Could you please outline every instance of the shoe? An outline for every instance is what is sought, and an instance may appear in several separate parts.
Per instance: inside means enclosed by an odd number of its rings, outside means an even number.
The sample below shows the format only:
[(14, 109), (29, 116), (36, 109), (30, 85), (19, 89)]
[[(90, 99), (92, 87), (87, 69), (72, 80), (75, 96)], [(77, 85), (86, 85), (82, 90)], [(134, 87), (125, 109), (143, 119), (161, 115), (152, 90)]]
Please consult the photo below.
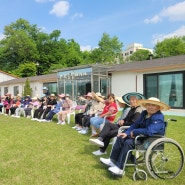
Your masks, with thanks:
[(91, 137), (98, 137), (100, 135), (97, 133), (95, 133), (90, 136)]
[(66, 124), (64, 120), (61, 124), (64, 125)]
[(85, 134), (84, 135), (88, 133), (88, 131), (86, 130), (82, 130), (78, 132), (81, 134)]
[(60, 125), (58, 124), (62, 124), (62, 122), (60, 120), (57, 124)]
[(93, 152), (91, 153), (97, 156), (104, 155), (102, 154), (107, 154), (107, 152), (102, 152), (99, 150)]
[(101, 157), (100, 159), (101, 163), (102, 163), (109, 167), (114, 167), (115, 165), (111, 160), (110, 158), (106, 159)]
[(108, 170), (115, 175), (122, 176), (123, 176), (123, 170), (122, 170), (116, 166), (112, 167), (109, 167)]
[(101, 147), (104, 147), (104, 143), (98, 139), (89, 139), (89, 141), (93, 144), (97, 145)]
[(84, 128), (80, 127), (79, 127), (75, 130), (80, 131)]
[(13, 117), (18, 118), (20, 118), (20, 116), (15, 116), (17, 115), (13, 116)]
[(38, 120), (38, 118), (33, 118), (30, 120), (34, 121)]
[(72, 129), (77, 129), (78, 127), (79, 126), (76, 126), (72, 127)]

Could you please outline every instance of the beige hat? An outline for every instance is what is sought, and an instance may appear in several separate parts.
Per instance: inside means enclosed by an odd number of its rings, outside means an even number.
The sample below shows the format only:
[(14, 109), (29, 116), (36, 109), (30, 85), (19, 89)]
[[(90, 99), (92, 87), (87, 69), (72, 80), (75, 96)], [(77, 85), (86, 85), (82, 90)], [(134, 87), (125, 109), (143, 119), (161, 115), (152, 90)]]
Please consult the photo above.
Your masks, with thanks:
[(55, 94), (50, 94), (50, 96), (55, 97)]
[(124, 104), (129, 105), (127, 106), (131, 106), (125, 102), (122, 98), (123, 97), (116, 97), (116, 100), (121, 103)]
[(158, 105), (160, 108), (160, 110), (169, 110), (170, 108), (170, 106), (162, 102), (157, 98), (153, 97), (150, 98), (146, 99), (148, 100), (139, 100), (138, 103), (139, 105), (146, 108), (146, 104), (151, 104)]
[(37, 100), (37, 99), (36, 95), (35, 97), (31, 98), (33, 100)]

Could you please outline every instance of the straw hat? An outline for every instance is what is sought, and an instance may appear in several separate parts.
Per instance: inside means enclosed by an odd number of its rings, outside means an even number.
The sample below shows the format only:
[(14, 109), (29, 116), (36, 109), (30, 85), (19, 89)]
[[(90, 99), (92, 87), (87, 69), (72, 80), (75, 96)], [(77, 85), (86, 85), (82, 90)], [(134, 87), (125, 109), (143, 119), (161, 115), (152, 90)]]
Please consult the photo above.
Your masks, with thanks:
[(84, 96), (87, 97), (91, 97), (92, 99), (92, 95), (89, 91), (86, 96), (85, 94)]
[(106, 96), (101, 96), (103, 95), (99, 92), (94, 93), (99, 97), (105, 98), (104, 97)]
[(55, 94), (50, 94), (51, 97), (55, 97)]
[(116, 97), (116, 100), (121, 103), (124, 104), (129, 105), (127, 106), (131, 106), (128, 104), (124, 101), (123, 101), (122, 97)]
[(138, 103), (139, 105), (146, 108), (146, 104), (152, 104), (157, 105), (161, 108), (159, 109), (164, 111), (165, 110), (169, 110), (170, 108), (170, 106), (162, 102), (157, 98), (153, 97), (150, 98), (146, 100), (139, 100)]
[(132, 93), (128, 93), (122, 96), (122, 99), (128, 104), (130, 104), (130, 97), (132, 97), (133, 96), (138, 98), (139, 99), (145, 99), (144, 95), (141, 94), (136, 92), (130, 92)]
[(36, 95), (35, 97), (31, 98), (33, 100), (37, 100), (37, 99)]
[(70, 95), (68, 94), (66, 94), (65, 97), (70, 97)]

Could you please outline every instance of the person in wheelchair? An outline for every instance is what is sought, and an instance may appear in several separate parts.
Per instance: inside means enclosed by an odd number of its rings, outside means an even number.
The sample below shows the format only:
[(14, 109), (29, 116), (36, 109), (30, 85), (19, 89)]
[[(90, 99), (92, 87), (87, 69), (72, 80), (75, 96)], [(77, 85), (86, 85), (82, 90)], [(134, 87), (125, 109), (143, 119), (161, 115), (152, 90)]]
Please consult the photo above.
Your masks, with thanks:
[[(126, 97), (125, 101), (122, 100), (122, 103), (122, 104), (126, 105), (126, 111), (128, 108), (128, 111), (124, 112), (123, 113), (116, 123), (107, 122), (104, 126), (100, 133), (98, 138), (96, 139), (90, 139), (89, 141), (93, 144), (100, 146), (100, 149), (96, 151), (93, 152), (94, 155), (99, 155), (106, 154), (106, 150), (108, 146), (111, 139), (112, 138), (117, 136), (118, 132), (119, 129), (123, 126), (129, 126), (135, 122), (139, 117), (142, 111), (143, 111), (142, 107), (138, 105), (138, 100), (145, 98), (139, 93), (134, 93), (129, 93), (129, 97), (127, 92), (127, 94), (124, 95), (122, 99), (125, 97), (125, 95), (126, 95), (127, 99)], [(118, 102), (121, 101), (121, 100), (118, 100)], [(126, 103), (127, 102), (129, 103)], [(129, 105), (131, 106), (128, 106)]]
[[(113, 147), (112, 151), (110, 155), (110, 158), (106, 159), (104, 158), (100, 158), (100, 161), (104, 164), (108, 166), (109, 166), (108, 170), (115, 175), (122, 176), (124, 172), (123, 167), (126, 161), (125, 162), (126, 156), (128, 151), (133, 149), (135, 148), (134, 143), (134, 138), (139, 135), (142, 134), (148, 136), (152, 136), (156, 134), (160, 135), (164, 135), (165, 125), (164, 120), (164, 116), (161, 111), (162, 110), (169, 110), (170, 108), (168, 105), (162, 102), (157, 98), (153, 97), (152, 97), (146, 100), (140, 100), (139, 99), (138, 104), (146, 109), (141, 114), (140, 118), (136, 121), (126, 130), (124, 132), (117, 135), (117, 139)], [(129, 160), (131, 156), (133, 157), (131, 153), (129, 153), (128, 160)]]

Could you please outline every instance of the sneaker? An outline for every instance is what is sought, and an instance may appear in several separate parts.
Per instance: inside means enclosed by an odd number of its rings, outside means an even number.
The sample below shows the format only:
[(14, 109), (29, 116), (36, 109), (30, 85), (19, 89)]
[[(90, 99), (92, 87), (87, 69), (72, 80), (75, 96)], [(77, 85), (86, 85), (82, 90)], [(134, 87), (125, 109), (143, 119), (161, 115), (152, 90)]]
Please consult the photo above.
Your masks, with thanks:
[(38, 120), (38, 118), (33, 118), (30, 120), (34, 121)]
[(79, 126), (76, 126), (72, 127), (72, 129), (77, 129), (78, 127)]
[(98, 137), (99, 135), (99, 133), (94, 133), (89, 137)]
[(82, 130), (78, 132), (81, 134), (85, 134), (83, 135), (88, 134), (88, 131), (86, 130)]
[(58, 124), (62, 124), (62, 122), (60, 120), (57, 124), (60, 125)]
[(89, 139), (89, 141), (93, 144), (97, 145), (101, 147), (104, 147), (104, 143), (98, 139)]
[(64, 120), (61, 124), (64, 125), (66, 124)]
[(122, 176), (123, 176), (123, 170), (122, 170), (116, 166), (112, 167), (109, 167), (108, 170), (115, 175)]
[(80, 127), (79, 127), (75, 130), (80, 131), (84, 128)]
[(107, 154), (106, 150), (105, 152), (100, 152), (102, 151), (98, 150), (91, 153), (97, 156), (104, 155), (102, 154)]
[(106, 159), (101, 157), (100, 160), (101, 162), (107, 166), (112, 167), (116, 166), (115, 165), (111, 160), (110, 158)]

